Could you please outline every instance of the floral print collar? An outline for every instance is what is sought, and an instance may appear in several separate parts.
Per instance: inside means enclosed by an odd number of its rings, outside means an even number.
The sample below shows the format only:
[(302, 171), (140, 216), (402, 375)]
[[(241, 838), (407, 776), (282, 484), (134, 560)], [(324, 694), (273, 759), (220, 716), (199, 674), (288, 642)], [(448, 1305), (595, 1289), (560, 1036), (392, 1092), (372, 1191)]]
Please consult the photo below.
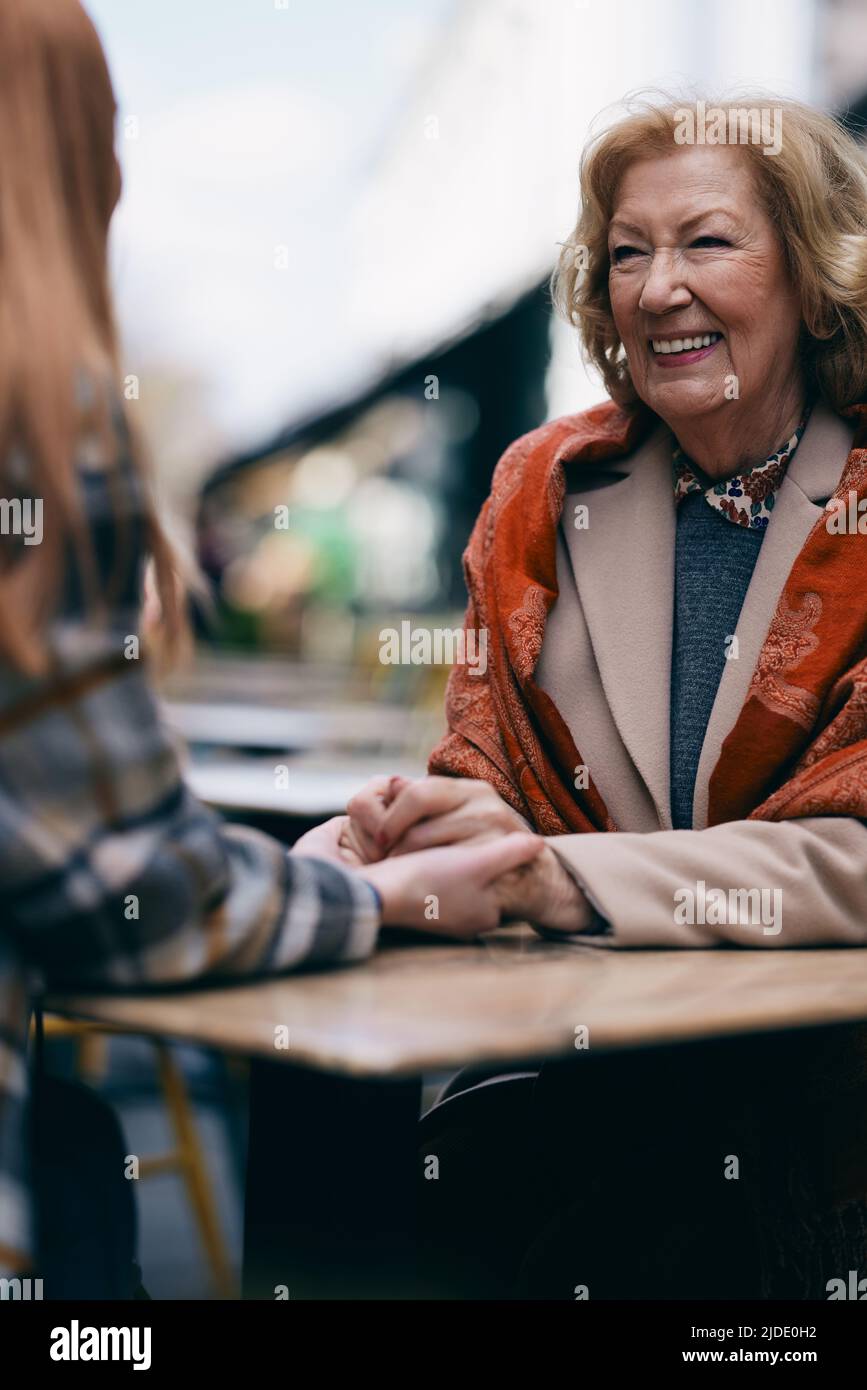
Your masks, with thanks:
[(776, 493), (785, 477), (786, 471), (803, 434), (811, 412), (809, 403), (803, 417), (791, 438), (764, 462), (742, 474), (707, 486), (698, 479), (688, 458), (675, 440), (672, 459), (675, 502), (679, 503), (682, 498), (690, 493), (701, 492), (708, 503), (733, 523), (754, 530), (763, 530), (767, 527), (775, 502)]

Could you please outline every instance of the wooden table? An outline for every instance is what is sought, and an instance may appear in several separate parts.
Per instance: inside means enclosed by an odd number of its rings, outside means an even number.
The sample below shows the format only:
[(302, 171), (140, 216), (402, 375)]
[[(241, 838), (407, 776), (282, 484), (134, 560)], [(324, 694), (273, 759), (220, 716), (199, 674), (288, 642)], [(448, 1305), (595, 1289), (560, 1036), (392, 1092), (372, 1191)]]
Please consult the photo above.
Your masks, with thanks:
[(365, 1291), (390, 1281), (384, 1270), (401, 1270), (405, 1288), (411, 1241), (416, 1133), (422, 1073), (489, 1063), (507, 1067), (577, 1056), (575, 1038), (605, 1050), (867, 1021), (867, 951), (852, 949), (772, 950), (623, 951), (585, 943), (541, 941), (529, 927), (505, 928), (470, 945), (401, 938), (361, 966), (231, 987), (136, 995), (49, 998), (52, 1012), (103, 1022), (136, 1033), (175, 1038), (254, 1058), (251, 1077), (251, 1119), (245, 1230), (246, 1291), (272, 1298), (275, 1285), (285, 1283), (290, 1293), (334, 1291), (334, 1269), (344, 1272), (338, 1293)]
[[(543, 941), (527, 926), (505, 928), (469, 944), (426, 942), (386, 947), (364, 965), (223, 988), (166, 993), (50, 999), (51, 1011), (104, 1022), (139, 1033), (173, 1037), (230, 1052), (347, 1076), (385, 1079), (456, 1068), (471, 1062), (506, 1062), (568, 1054), (575, 1048), (575, 1028), (589, 1026), (592, 1047), (618, 1047), (733, 1033), (867, 1019), (867, 949), (626, 951), (580, 943)], [(289, 1047), (275, 1048), (275, 1029), (289, 1028)]]

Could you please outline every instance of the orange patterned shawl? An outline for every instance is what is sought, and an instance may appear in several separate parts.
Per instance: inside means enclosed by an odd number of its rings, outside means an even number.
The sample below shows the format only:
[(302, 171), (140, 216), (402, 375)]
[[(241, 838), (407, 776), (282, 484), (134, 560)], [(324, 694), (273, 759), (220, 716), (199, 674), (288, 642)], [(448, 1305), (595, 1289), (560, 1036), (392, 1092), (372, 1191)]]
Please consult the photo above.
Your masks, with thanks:
[[(533, 680), (548, 616), (557, 598), (556, 533), (565, 491), (564, 463), (580, 466), (629, 454), (658, 421), (647, 410), (629, 414), (609, 402), (581, 414), (558, 418), (514, 442), (496, 467), (490, 495), (477, 520), (463, 560), (468, 590), (467, 628), (488, 631), (487, 673), (471, 676), (466, 665), (455, 665), (449, 680), (446, 708), (449, 731), (430, 757), (431, 773), (485, 779), (542, 834), (618, 830), (594, 785), (576, 791), (573, 777), (583, 758), (555, 704)], [(867, 534), (830, 534), (822, 516), (808, 536), (783, 589), (739, 717), (724, 743), (710, 783), (709, 825), (742, 818), (780, 820), (825, 814), (867, 818)], [(867, 404), (843, 412), (858, 422), (854, 441), (835, 497), (867, 499)]]

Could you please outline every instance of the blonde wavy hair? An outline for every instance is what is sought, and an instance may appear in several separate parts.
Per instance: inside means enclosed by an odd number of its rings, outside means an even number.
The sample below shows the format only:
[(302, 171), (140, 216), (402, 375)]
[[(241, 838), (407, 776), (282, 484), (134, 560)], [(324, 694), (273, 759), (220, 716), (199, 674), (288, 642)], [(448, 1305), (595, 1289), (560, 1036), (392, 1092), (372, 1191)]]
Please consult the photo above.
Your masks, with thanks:
[[(705, 106), (729, 113), (746, 108), (781, 111), (782, 142), (778, 154), (766, 155), (760, 142), (739, 145), (752, 168), (757, 193), (775, 226), (792, 280), (800, 289), (803, 322), (801, 352), (808, 385), (838, 411), (867, 397), (867, 154), (835, 119), (798, 102), (754, 91), (716, 101), (707, 96)], [(563, 247), (550, 284), (556, 310), (579, 330), (584, 358), (599, 370), (612, 400), (628, 408), (638, 402), (612, 312), (609, 295), (608, 229), (622, 176), (632, 162), (677, 148), (673, 132), (684, 111), (700, 100), (693, 92), (687, 99), (659, 92), (630, 95), (620, 105), (627, 113), (589, 139), (579, 165), (581, 204), (577, 223)]]

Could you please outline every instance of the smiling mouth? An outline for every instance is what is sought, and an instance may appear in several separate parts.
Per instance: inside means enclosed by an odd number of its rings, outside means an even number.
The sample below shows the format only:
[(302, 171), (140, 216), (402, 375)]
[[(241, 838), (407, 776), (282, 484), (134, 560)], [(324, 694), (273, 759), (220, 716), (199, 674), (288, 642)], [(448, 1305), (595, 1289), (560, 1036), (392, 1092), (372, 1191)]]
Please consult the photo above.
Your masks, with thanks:
[(695, 335), (686, 335), (675, 338), (648, 338), (652, 354), (670, 356), (699, 350), (713, 345), (722, 339), (723, 335), (719, 331)]

